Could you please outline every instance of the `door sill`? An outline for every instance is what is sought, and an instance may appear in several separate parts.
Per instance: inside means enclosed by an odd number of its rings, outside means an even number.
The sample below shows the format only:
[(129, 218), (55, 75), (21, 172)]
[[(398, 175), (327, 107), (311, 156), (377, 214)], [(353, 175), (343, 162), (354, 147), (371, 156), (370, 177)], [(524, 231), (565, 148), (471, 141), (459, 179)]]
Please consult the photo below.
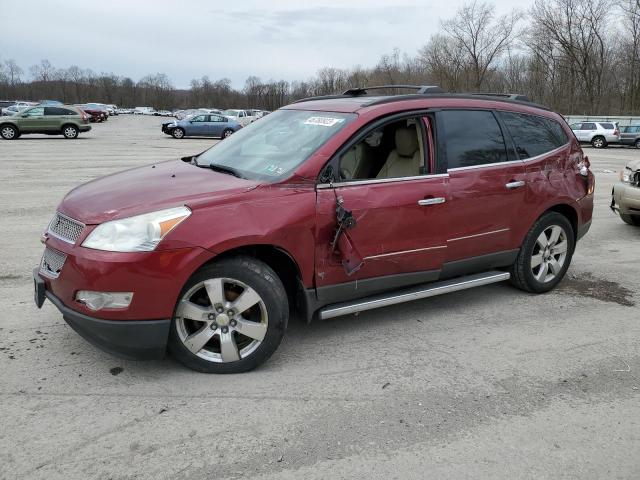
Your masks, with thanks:
[(448, 280), (421, 285), (410, 288), (367, 297), (357, 300), (329, 305), (320, 310), (318, 317), (323, 320), (373, 309), (430, 297), (467, 289), (475, 287), (508, 280), (511, 275), (507, 272), (494, 270), (486, 272), (459, 277)]

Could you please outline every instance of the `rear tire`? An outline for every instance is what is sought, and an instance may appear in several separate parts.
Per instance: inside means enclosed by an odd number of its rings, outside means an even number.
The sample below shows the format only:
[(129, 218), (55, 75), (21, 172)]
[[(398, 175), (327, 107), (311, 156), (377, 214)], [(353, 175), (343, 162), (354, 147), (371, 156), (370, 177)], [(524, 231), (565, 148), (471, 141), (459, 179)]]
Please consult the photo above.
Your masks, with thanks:
[(18, 129), (15, 127), (11, 125), (5, 125), (0, 128), (0, 134), (4, 140), (13, 140), (17, 139), (20, 135)]
[(621, 219), (626, 223), (630, 225), (636, 226), (640, 226), (640, 215), (622, 214), (620, 214)]
[(264, 263), (248, 256), (238, 256), (221, 260), (201, 268), (186, 282), (176, 305), (169, 336), (169, 349), (175, 358), (190, 369), (205, 373), (238, 373), (251, 370), (262, 364), (273, 354), (280, 344), (287, 326), (289, 313), (287, 294), (281, 281), (274, 271)]
[(62, 132), (63, 136), (67, 139), (73, 139), (77, 138), (79, 132), (77, 128), (73, 125), (66, 125), (62, 127)]
[(527, 234), (516, 260), (510, 270), (512, 284), (522, 290), (533, 293), (543, 293), (552, 290), (563, 278), (570, 264), (575, 246), (575, 237), (572, 225), (564, 215), (556, 212), (547, 212), (536, 221)]
[(637, 139), (634, 144), (635, 148), (640, 149), (640, 139)]
[(179, 128), (174, 128), (171, 133), (172, 136), (177, 139), (181, 139), (183, 138), (185, 134), (185, 130), (181, 128), (177, 127)]
[(232, 129), (225, 129), (222, 134), (221, 138), (224, 139), (230, 136), (234, 133)]
[(596, 136), (591, 140), (591, 145), (595, 148), (605, 148), (607, 145), (605, 138), (602, 136)]

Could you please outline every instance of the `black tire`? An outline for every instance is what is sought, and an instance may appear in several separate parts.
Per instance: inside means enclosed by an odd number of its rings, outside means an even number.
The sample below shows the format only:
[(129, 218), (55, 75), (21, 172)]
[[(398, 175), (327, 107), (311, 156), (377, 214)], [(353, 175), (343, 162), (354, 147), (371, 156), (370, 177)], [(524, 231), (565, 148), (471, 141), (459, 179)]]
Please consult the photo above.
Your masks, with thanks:
[[(287, 294), (281, 281), (275, 272), (266, 264), (251, 257), (237, 256), (221, 260), (201, 268), (187, 281), (178, 299), (171, 326), (169, 340), (169, 350), (176, 359), (189, 368), (204, 373), (239, 373), (251, 370), (268, 360), (280, 344), (288, 323), (289, 309)], [(232, 279), (243, 283), (255, 291), (264, 304), (268, 319), (265, 336), (256, 348), (243, 358), (228, 362), (218, 362), (201, 358), (186, 347), (180, 337), (178, 322), (178, 308), (184, 296), (204, 281), (211, 279)], [(237, 330), (235, 334), (236, 342), (238, 338)]]
[(636, 148), (640, 149), (640, 139), (637, 139), (634, 144), (635, 148)]
[(172, 130), (171, 134), (174, 138), (178, 139), (182, 139), (185, 135), (185, 131), (183, 128), (177, 127)]
[(79, 131), (77, 127), (73, 125), (69, 124), (62, 126), (62, 132), (63, 136), (67, 139), (74, 139), (78, 137)]
[[(556, 212), (547, 212), (536, 221), (527, 234), (515, 262), (510, 269), (511, 283), (516, 287), (522, 290), (533, 293), (543, 293), (552, 290), (563, 278), (570, 264), (575, 247), (575, 235), (572, 225), (564, 215)], [(533, 257), (537, 251), (540, 256), (545, 255), (539, 249), (538, 239), (542, 233), (555, 226), (560, 227), (563, 231), (564, 237), (567, 243), (566, 248), (566, 255), (559, 271), (555, 273), (554, 277), (547, 281), (539, 281), (534, 275), (532, 264)], [(537, 269), (540, 273), (541, 266)]]
[(621, 219), (626, 223), (630, 225), (636, 226), (640, 226), (640, 215), (622, 214), (620, 214)]
[(234, 133), (235, 132), (231, 129), (225, 129), (222, 133), (222, 134), (221, 138), (224, 139), (228, 137)]
[(18, 130), (15, 126), (11, 125), (2, 125), (0, 128), (0, 134), (4, 140), (14, 140), (18, 138), (19, 138), (20, 134)]
[(594, 137), (591, 141), (591, 145), (595, 148), (605, 148), (607, 145), (606, 139), (602, 136), (599, 135)]

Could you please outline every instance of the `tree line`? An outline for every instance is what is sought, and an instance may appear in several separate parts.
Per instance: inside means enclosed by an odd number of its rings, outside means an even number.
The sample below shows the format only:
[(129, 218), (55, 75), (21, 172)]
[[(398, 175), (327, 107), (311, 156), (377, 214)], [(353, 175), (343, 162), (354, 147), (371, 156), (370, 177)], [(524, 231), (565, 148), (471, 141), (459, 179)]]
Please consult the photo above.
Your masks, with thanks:
[(432, 35), (414, 56), (396, 50), (381, 56), (375, 66), (344, 69), (327, 67), (308, 80), (272, 80), (265, 82), (255, 76), (250, 76), (242, 89), (233, 88), (229, 78), (213, 80), (206, 76), (192, 79), (189, 89), (177, 89), (165, 73), (150, 74), (138, 80), (109, 73), (97, 73), (74, 65), (67, 68), (56, 68), (47, 59), (28, 68), (26, 73), (13, 58), (0, 62), (0, 99), (58, 99), (69, 104), (91, 101), (128, 106), (149, 105), (159, 109), (202, 107), (275, 109), (299, 98), (339, 93), (353, 86), (399, 84), (438, 85), (448, 92), (524, 93), (534, 101), (566, 114), (605, 114), (640, 115), (640, 0), (534, 0), (528, 11), (514, 10), (507, 14), (497, 16), (494, 5), (474, 0), (463, 5), (452, 17), (441, 22), (439, 31)]

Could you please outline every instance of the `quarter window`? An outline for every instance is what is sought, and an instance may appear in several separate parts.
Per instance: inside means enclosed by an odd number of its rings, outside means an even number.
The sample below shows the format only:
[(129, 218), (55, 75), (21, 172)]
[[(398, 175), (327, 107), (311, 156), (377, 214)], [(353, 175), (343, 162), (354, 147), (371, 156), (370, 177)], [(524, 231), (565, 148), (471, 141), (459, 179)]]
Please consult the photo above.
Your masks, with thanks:
[(493, 113), (489, 111), (475, 110), (449, 110), (438, 113), (436, 118), (438, 135), (443, 137), (444, 149), (446, 153), (447, 166), (449, 169), (461, 167), (466, 167), (503, 162), (507, 160), (507, 151), (501, 129)]
[(557, 122), (544, 118), (531, 115), (521, 114), (509, 112), (500, 112), (500, 115), (513, 139), (517, 153), (521, 159), (534, 157), (551, 151), (565, 144), (567, 140), (562, 128)]

